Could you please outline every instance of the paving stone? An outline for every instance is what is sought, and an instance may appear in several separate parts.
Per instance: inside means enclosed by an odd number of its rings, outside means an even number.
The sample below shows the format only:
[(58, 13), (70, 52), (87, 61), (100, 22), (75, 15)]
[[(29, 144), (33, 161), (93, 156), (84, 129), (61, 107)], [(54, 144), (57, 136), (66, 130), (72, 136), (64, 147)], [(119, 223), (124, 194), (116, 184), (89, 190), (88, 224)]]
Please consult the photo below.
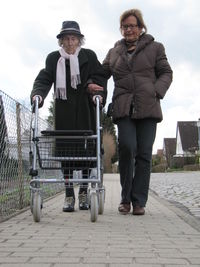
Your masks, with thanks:
[[(106, 189), (106, 198), (104, 214), (98, 216), (97, 222), (93, 223), (90, 220), (90, 211), (79, 211), (76, 205), (75, 213), (63, 213), (62, 210), (64, 195), (60, 194), (46, 202), (43, 208), (41, 222), (35, 223), (29, 210), (14, 217), (7, 221), (0, 223), (0, 267), (62, 267), (66, 266), (75, 267), (153, 267), (200, 266), (200, 234), (199, 219), (189, 213), (187, 207), (191, 205), (190, 209), (198, 215), (199, 211), (198, 203), (199, 199), (198, 192), (198, 185), (196, 178), (200, 181), (197, 174), (189, 174), (190, 180), (188, 180), (187, 173), (175, 174), (152, 174), (151, 190), (148, 201), (145, 216), (133, 216), (131, 213), (124, 216), (119, 214), (117, 208), (120, 201), (120, 187), (118, 174), (108, 174), (104, 175), (104, 181)], [(185, 202), (188, 206), (184, 208), (182, 207)]]

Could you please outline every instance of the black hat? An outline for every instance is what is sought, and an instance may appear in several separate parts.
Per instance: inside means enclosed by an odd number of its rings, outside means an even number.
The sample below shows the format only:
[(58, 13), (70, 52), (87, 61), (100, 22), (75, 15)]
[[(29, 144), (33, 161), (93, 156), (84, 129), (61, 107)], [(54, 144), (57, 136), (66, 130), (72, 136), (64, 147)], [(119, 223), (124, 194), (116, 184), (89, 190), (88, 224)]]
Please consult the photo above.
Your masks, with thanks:
[(75, 21), (64, 21), (62, 24), (62, 28), (60, 32), (56, 37), (59, 39), (60, 38), (64, 35), (67, 34), (75, 34), (79, 36), (83, 37), (85, 36), (81, 34), (79, 24)]

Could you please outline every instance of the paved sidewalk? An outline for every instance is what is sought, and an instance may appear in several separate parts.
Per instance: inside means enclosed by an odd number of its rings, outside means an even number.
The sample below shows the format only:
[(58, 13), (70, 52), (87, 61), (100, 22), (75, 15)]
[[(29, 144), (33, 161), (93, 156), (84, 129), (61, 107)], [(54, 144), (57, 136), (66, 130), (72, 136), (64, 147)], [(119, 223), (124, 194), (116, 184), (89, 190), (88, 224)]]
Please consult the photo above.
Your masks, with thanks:
[(200, 219), (200, 171), (182, 171), (180, 172), (176, 172), (156, 173), (152, 173), (151, 177), (150, 188), (159, 196), (166, 199), (170, 202), (174, 202), (178, 205), (184, 206), (191, 214)]
[(152, 194), (150, 194), (145, 216), (121, 215), (116, 211), (120, 200), (120, 188), (118, 175), (105, 175), (104, 178), (106, 190), (106, 201), (104, 214), (98, 216), (98, 220), (94, 223), (90, 222), (90, 215), (88, 211), (78, 211), (77, 207), (75, 213), (63, 213), (62, 208), (64, 195), (60, 195), (44, 203), (43, 214), (42, 219), (40, 223), (34, 223), (31, 213), (29, 210), (14, 217), (7, 221), (0, 223), (0, 267), (62, 267), (66, 266), (75, 267), (81, 266), (88, 267), (126, 267), (130, 266), (141, 267), (161, 267), (200, 266), (200, 230), (199, 221), (190, 215)]

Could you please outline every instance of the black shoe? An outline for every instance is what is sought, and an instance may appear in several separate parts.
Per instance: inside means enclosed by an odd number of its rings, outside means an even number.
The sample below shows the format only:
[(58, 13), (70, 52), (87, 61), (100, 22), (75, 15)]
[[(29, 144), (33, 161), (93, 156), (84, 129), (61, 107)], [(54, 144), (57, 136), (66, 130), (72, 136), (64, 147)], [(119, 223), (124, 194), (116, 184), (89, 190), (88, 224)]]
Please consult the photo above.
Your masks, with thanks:
[(66, 197), (64, 202), (63, 211), (66, 212), (73, 212), (74, 210), (75, 201), (74, 197)]
[(82, 210), (88, 210), (89, 208), (88, 197), (87, 193), (83, 191), (83, 192), (79, 194), (79, 209)]

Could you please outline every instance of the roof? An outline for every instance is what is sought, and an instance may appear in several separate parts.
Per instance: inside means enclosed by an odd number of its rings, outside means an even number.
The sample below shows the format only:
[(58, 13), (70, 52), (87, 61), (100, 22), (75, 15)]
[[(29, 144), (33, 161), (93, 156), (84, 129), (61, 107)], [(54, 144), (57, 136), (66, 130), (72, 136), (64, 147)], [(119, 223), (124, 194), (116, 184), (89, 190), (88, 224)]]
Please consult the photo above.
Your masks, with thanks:
[(198, 131), (197, 122), (195, 121), (178, 121), (177, 124), (177, 134), (179, 129), (179, 132), (183, 151), (188, 151), (192, 152), (193, 151), (198, 150)]
[(176, 153), (176, 138), (164, 138), (164, 146), (165, 154), (168, 155), (175, 155)]

